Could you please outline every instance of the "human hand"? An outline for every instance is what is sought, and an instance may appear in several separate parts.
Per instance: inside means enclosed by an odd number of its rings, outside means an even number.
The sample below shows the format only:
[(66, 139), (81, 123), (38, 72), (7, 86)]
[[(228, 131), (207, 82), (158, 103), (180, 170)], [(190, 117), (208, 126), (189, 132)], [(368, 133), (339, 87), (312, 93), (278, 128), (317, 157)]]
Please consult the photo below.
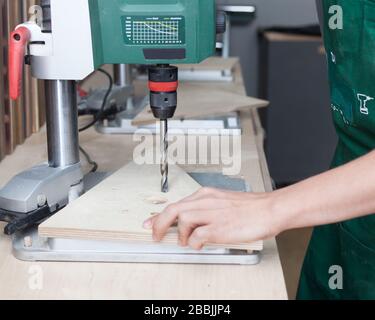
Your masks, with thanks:
[(177, 222), (179, 235), (179, 244), (184, 247), (188, 246), (199, 251), (206, 243), (215, 244), (231, 244), (248, 243), (268, 238), (274, 236), (279, 232), (272, 216), (273, 207), (271, 194), (260, 194), (233, 192), (229, 192), (215, 189), (203, 188), (191, 196), (177, 203), (169, 205), (162, 213), (147, 220), (144, 224), (145, 229), (153, 229), (153, 237), (155, 241), (161, 241), (167, 233), (168, 229)]

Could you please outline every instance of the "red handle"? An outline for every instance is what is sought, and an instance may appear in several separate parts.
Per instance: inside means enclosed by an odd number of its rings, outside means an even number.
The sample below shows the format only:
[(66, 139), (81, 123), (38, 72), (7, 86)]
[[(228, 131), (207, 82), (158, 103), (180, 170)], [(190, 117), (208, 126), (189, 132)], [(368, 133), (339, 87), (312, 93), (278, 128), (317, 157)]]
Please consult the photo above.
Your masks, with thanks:
[(25, 27), (20, 27), (11, 33), (9, 41), (9, 59), (8, 63), (9, 77), (9, 91), (10, 99), (16, 100), (20, 97), (22, 89), (22, 81), (24, 60), (26, 47), (31, 37), (30, 31)]

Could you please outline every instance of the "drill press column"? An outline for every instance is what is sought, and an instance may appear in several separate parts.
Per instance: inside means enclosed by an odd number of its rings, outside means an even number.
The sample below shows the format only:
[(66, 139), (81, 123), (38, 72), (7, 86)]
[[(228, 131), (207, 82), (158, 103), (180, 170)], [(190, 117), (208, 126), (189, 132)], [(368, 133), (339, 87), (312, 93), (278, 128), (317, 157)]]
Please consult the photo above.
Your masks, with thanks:
[(128, 64), (116, 64), (114, 68), (114, 77), (116, 85), (123, 87), (128, 87), (133, 85), (132, 72), (132, 66)]
[(48, 158), (50, 166), (56, 168), (74, 165), (80, 163), (79, 150), (78, 123), (78, 117), (76, 93), (76, 85), (75, 81), (61, 80), (45, 80), (46, 96), (47, 109), (46, 107), (47, 126)]
[(161, 186), (161, 191), (165, 193), (168, 192), (168, 119), (173, 118), (177, 105), (178, 72), (178, 68), (170, 65), (157, 65), (149, 68), (149, 78), (150, 100), (151, 109), (155, 117), (160, 120), (160, 134), (161, 156), (161, 173), (162, 177)]

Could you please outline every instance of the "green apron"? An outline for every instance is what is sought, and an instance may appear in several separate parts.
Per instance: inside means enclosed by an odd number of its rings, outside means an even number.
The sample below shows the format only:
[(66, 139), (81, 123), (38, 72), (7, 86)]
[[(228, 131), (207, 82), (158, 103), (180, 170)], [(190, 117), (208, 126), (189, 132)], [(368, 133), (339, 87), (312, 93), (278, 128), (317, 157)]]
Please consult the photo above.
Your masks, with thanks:
[[(375, 149), (375, 0), (322, 0), (323, 4), (324, 40), (327, 53), (331, 91), (331, 105), (333, 116), (339, 139), (338, 145), (332, 167), (337, 167), (364, 155)], [(331, 225), (315, 228), (304, 263), (297, 299), (375, 299), (375, 215)], [(336, 274), (331, 274), (329, 269), (333, 266), (339, 266), (342, 271), (343, 289), (332, 287), (330, 280)], [(343, 14), (343, 29), (335, 29), (331, 26), (339, 26), (339, 21), (332, 21), (332, 17), (337, 11), (328, 12), (337, 5), (341, 6)], [(350, 189), (350, 180), (346, 186)]]

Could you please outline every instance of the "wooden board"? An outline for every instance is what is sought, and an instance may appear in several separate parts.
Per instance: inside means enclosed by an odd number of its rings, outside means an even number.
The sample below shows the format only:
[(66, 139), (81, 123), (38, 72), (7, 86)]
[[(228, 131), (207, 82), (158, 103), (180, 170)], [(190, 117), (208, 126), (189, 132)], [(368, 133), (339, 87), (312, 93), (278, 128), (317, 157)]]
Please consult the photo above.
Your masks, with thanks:
[[(123, 168), (41, 225), (39, 231), (40, 236), (75, 239), (116, 240), (148, 243), (152, 242), (152, 231), (143, 229), (143, 222), (153, 214), (162, 212), (167, 205), (180, 200), (199, 190), (201, 186), (196, 182), (185, 172), (177, 166), (170, 166), (170, 192), (166, 194), (160, 193), (160, 173), (158, 165), (145, 165), (139, 166), (132, 162)], [(254, 250), (263, 250), (263, 242), (253, 244), (221, 245), (213, 245), (217, 247), (223, 247), (231, 249)], [(163, 241), (167, 244), (177, 244), (178, 234), (176, 228), (172, 228)]]
[(232, 58), (211, 57), (198, 64), (182, 64), (177, 66), (181, 70), (190, 70), (209, 71), (213, 70), (218, 71), (229, 71), (233, 70), (238, 63), (239, 63), (239, 59), (235, 57), (233, 58)]
[[(217, 116), (229, 114), (229, 113), (246, 109), (265, 107), (270, 103), (266, 101), (246, 96), (223, 90), (221, 87), (214, 88), (216, 86), (204, 86), (200, 83), (185, 82), (180, 84), (178, 92), (178, 105), (174, 119), (189, 119), (202, 118), (210, 116)], [(154, 123), (155, 119), (149, 107), (148, 107), (133, 120), (132, 124), (136, 126)]]

